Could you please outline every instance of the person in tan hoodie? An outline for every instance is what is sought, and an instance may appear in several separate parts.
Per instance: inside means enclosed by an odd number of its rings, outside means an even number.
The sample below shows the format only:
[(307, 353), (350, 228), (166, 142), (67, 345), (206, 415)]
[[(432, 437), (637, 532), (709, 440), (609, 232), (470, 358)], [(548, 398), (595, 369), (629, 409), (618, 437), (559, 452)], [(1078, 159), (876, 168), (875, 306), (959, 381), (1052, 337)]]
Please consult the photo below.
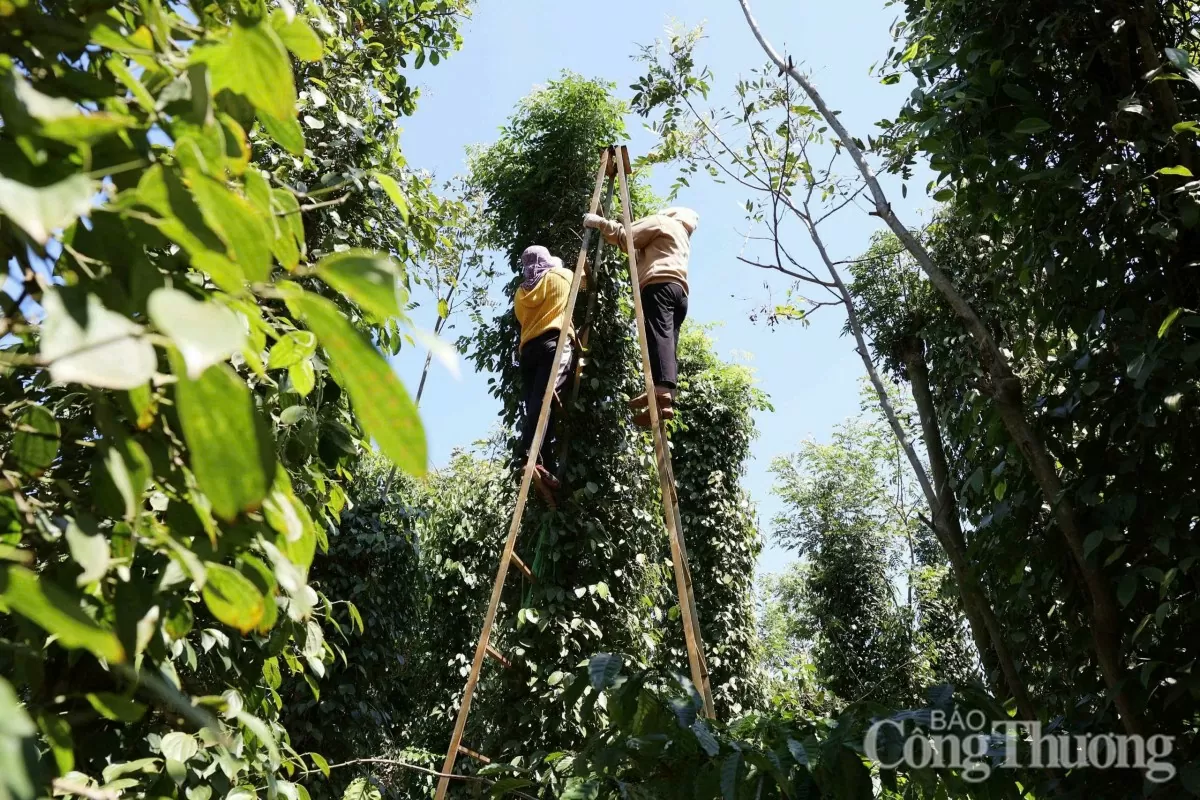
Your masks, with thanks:
[[(632, 236), (637, 258), (638, 276), (649, 346), (649, 358), (655, 386), (656, 403), (662, 418), (670, 419), (674, 417), (673, 404), (677, 383), (677, 353), (679, 332), (688, 310), (688, 266), (690, 255), (690, 239), (698, 225), (698, 214), (690, 208), (671, 207), (633, 223)], [(627, 238), (624, 225), (593, 214), (586, 214), (583, 226), (599, 230), (607, 241), (627, 251)], [(637, 412), (634, 423), (648, 428), (650, 419), (647, 398), (644, 393), (629, 403)]]
[[(566, 382), (572, 359), (572, 342), (568, 337), (560, 362), (556, 365), (554, 359), (559, 333), (570, 321), (566, 319), (566, 308), (573, 276), (544, 246), (531, 246), (522, 253), (523, 280), (515, 295), (514, 310), (521, 329), (519, 350), (523, 387), (524, 416), (518, 462), (523, 464), (532, 445), (546, 387), (550, 380), (554, 378), (556, 391), (560, 391)], [(556, 467), (551, 442), (553, 438), (556, 416), (552, 404), (545, 434), (534, 472), (535, 487), (552, 505), (559, 482), (554, 474)]]

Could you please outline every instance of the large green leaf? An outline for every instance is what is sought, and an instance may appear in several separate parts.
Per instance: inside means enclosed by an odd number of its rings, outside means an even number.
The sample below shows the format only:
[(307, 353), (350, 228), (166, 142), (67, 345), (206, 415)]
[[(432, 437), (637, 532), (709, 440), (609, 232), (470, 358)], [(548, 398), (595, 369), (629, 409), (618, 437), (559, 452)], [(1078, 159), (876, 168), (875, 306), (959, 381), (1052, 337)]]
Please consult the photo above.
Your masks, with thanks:
[(275, 450), (271, 435), (256, 410), (249, 388), (227, 364), (211, 365), (196, 381), (188, 378), (182, 356), (172, 350), (171, 357), (173, 370), (178, 378), (175, 394), (179, 416), (190, 454), (191, 466), (201, 490), (211, 503), (213, 512), (222, 519), (233, 520), (239, 512), (258, 508), (267, 494), (275, 473)]
[(89, 519), (67, 519), (64, 535), (72, 558), (83, 570), (76, 580), (77, 584), (82, 587), (102, 578), (107, 571), (110, 561), (110, 549), (108, 539)]
[(102, 627), (82, 611), (77, 600), (56, 585), (43, 580), (23, 567), (9, 565), (0, 569), (0, 599), (8, 609), (27, 618), (57, 638), (58, 644), (69, 649), (85, 649), (110, 662), (122, 662), (125, 658), (125, 651), (115, 633)]
[(225, 186), (222, 182), (194, 170), (188, 170), (186, 174), (192, 193), (205, 221), (220, 237), (227, 246), (248, 279), (255, 282), (268, 281), (271, 272), (273, 232), (256, 209), (243, 197)]
[(317, 538), (313, 521), (306, 507), (295, 495), (286, 471), (281, 466), (277, 471), (275, 482), (270, 493), (264, 503), (263, 512), (268, 523), (280, 536), (278, 543), (281, 552), (295, 565), (307, 574), (315, 554)]
[(0, 676), (0, 800), (32, 800), (39, 794), (35, 786), (38, 775), (38, 763), (39, 757), (35, 726), (8, 681)]
[(99, 692), (97, 693), (87, 693), (86, 698), (91, 706), (105, 718), (114, 721), (130, 723), (140, 720), (144, 715), (147, 709), (146, 705), (123, 695), (107, 692)]
[(364, 310), (382, 320), (401, 316), (404, 301), (401, 283), (402, 276), (396, 263), (386, 254), (357, 250), (351, 250), (326, 256), (317, 265), (317, 275), (335, 290), (343, 293)]
[(408, 201), (404, 195), (397, 181), (391, 176), (381, 172), (375, 172), (374, 176), (376, 180), (380, 185), (396, 207), (401, 217), (406, 224), (409, 221), (410, 209)]
[(272, 12), (270, 20), (273, 28), (286, 47), (299, 59), (313, 62), (320, 61), (323, 54), (323, 47), (320, 39), (309, 24), (306, 18), (302, 16), (295, 16), (289, 19), (288, 14), (282, 10)]
[(424, 474), (427, 460), (425, 435), (416, 409), (398, 376), (374, 346), (355, 329), (330, 300), (305, 292), (293, 291), (288, 296), (289, 306), (297, 313), (315, 334), (327, 353), (338, 380), (349, 392), (354, 411), (366, 433), (375, 439), (384, 455), (401, 468), (414, 475)]
[(160, 748), (163, 755), (168, 759), (180, 762), (187, 762), (199, 752), (199, 746), (194, 736), (180, 731), (173, 731), (162, 737)]
[(218, 620), (246, 634), (258, 627), (265, 612), (265, 599), (251, 580), (234, 568), (209, 562), (206, 566), (207, 579), (202, 592), (207, 607)]
[(157, 361), (153, 346), (142, 337), (143, 329), (126, 317), (108, 310), (94, 294), (82, 294), (79, 289), (63, 288), (45, 292), (43, 303), (46, 315), (41, 344), (41, 356), (49, 365), (51, 376), (60, 383), (77, 383), (109, 389), (132, 389), (142, 386), (156, 373)]
[(623, 656), (606, 653), (598, 653), (589, 659), (588, 668), (589, 678), (594, 689), (599, 690), (606, 688), (611, 685), (620, 671), (624, 663)]
[(11, 452), (17, 468), (26, 473), (38, 473), (52, 464), (58, 453), (60, 431), (58, 423), (52, 413), (43, 406), (33, 405), (22, 410), (16, 418), (16, 433), (12, 439)]
[(234, 312), (218, 303), (199, 301), (176, 289), (162, 288), (154, 291), (149, 297), (148, 308), (150, 318), (159, 329), (170, 337), (183, 357), (189, 378), (196, 379), (209, 366), (222, 362), (245, 346), (246, 340), (243, 324)]
[(310, 357), (315, 351), (317, 342), (314, 334), (309, 331), (291, 331), (280, 338), (268, 353), (268, 368), (273, 369), (288, 368)]
[(354, 779), (348, 786), (343, 795), (343, 800), (380, 800), (381, 796), (379, 789), (365, 778), (360, 777)]
[(296, 93), (291, 64), (285, 45), (266, 19), (251, 24), (240, 20), (233, 24), (229, 38), (221, 44), (196, 49), (194, 59), (208, 64), (214, 94), (223, 89), (228, 89), (243, 96), (257, 108), (280, 121), (295, 118)]
[(40, 244), (45, 244), (53, 231), (66, 227), (80, 217), (89, 214), (96, 191), (96, 184), (87, 176), (77, 173), (58, 182), (43, 186), (31, 186), (0, 175), (0, 212), (8, 217), (31, 238)]

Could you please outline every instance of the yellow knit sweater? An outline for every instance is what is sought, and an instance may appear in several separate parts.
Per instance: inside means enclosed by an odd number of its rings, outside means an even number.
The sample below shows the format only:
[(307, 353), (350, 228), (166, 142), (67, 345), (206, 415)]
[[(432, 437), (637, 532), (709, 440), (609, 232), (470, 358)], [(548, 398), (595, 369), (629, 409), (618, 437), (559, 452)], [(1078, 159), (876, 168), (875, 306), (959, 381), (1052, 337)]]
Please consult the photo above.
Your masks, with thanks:
[(521, 328), (520, 346), (550, 330), (561, 330), (564, 324), (565, 312), (573, 276), (572, 272), (564, 268), (556, 267), (545, 274), (539, 282), (531, 289), (518, 288), (515, 299), (515, 312)]

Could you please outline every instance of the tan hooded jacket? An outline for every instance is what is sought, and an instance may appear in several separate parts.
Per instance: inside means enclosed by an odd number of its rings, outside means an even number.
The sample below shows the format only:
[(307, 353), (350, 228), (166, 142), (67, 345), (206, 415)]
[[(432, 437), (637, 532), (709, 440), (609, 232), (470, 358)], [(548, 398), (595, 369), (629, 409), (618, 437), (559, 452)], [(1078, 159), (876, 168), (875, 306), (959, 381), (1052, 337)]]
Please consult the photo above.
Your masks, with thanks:
[[(679, 283), (687, 294), (688, 288), (688, 266), (690, 255), (690, 237), (698, 225), (698, 215), (689, 208), (669, 208), (637, 221), (633, 225), (633, 239), (636, 250), (640, 289), (655, 283)], [(627, 249), (626, 231), (622, 223), (609, 220), (600, 230), (607, 242), (618, 245), (623, 251)]]

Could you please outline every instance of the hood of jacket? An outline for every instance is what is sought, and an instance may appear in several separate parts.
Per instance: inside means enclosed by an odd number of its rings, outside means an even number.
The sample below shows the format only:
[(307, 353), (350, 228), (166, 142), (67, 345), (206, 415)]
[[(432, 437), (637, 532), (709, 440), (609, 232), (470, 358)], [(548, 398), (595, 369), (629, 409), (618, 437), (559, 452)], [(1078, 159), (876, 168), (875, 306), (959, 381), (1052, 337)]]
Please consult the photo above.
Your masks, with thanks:
[(687, 230), (689, 235), (693, 234), (698, 226), (698, 214), (691, 209), (684, 207), (671, 207), (658, 212), (663, 216), (669, 217), (674, 219), (681, 223)]

